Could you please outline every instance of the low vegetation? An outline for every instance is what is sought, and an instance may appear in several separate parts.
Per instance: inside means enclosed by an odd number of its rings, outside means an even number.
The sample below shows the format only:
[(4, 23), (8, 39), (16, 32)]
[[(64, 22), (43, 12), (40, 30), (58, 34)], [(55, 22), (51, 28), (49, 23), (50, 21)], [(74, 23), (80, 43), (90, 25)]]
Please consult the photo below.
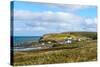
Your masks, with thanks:
[[(74, 62), (79, 62), (92, 61), (96, 61), (97, 59), (97, 50), (96, 46), (97, 48), (96, 43), (96, 41), (90, 41), (92, 42), (88, 42), (82, 43), (82, 42), (75, 44), (77, 46), (74, 46), (76, 48), (70, 48), (73, 47), (73, 46), (70, 46), (70, 45), (62, 47), (62, 49), (52, 49), (54, 48), (50, 49), (37, 51), (32, 50), (34, 51), (32, 51), (18, 52), (14, 53), (14, 65), (23, 65), (38, 64), (48, 64), (59, 63)], [(65, 47), (70, 47), (68, 48), (63, 48)], [(61, 48), (60, 46), (59, 48)]]
[[(89, 35), (89, 33), (82, 35), (84, 34), (80, 33), (79, 36), (83, 37), (90, 38), (89, 40), (84, 40), (82, 41), (69, 44), (54, 44), (52, 48), (44, 49), (37, 50), (25, 51), (15, 52), (14, 55), (13, 60), (14, 58), (14, 64), (13, 64), (14, 66), (25, 65), (29, 65), (33, 64), (31, 65), (44, 64), (49, 64), (62, 63), (66, 63), (79, 62), (94, 61), (98, 60), (97, 59), (97, 35), (93, 34), (95, 33), (91, 34), (91, 32)], [(55, 38), (58, 37), (65, 36), (63, 35), (56, 35)], [(76, 33), (72, 33), (74, 37), (75, 36), (76, 38), (77, 34)], [(54, 38), (54, 35), (53, 36)]]

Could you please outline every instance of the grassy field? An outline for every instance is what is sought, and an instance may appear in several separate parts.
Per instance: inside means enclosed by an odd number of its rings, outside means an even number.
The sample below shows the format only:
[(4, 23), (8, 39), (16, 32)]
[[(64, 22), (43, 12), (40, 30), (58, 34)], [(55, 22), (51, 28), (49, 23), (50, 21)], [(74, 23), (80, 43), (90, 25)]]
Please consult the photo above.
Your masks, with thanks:
[(67, 33), (69, 32), (66, 32), (62, 33), (54, 33), (50, 34), (52, 33), (44, 35), (41, 40), (45, 40), (43, 41), (48, 40), (63, 40), (65, 38), (70, 38), (68, 37), (77, 38), (83, 38), (81, 39), (88, 38), (97, 39), (97, 32), (70, 32), (70, 34)]
[(86, 40), (88, 41), (83, 41), (75, 43), (69, 44), (71, 45), (66, 45), (66, 44), (62, 46), (52, 48), (48, 49), (33, 51), (35, 50), (30, 51), (16, 52), (14, 54), (14, 58), (13, 56), (14, 60), (14, 66), (23, 65), (32, 65), (45, 64), (49, 64), (62, 63), (66, 63), (79, 62), (94, 61), (98, 60), (97, 59), (97, 41), (95, 40)]

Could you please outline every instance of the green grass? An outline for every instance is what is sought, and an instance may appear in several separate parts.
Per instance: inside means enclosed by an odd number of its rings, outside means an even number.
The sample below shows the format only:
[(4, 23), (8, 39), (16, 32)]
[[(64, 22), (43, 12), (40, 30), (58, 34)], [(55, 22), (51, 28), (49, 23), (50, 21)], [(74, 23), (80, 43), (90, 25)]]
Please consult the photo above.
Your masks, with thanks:
[[(89, 41), (83, 41), (71, 44), (72, 45), (64, 45), (57, 47), (55, 47), (51, 49), (47, 49), (35, 51), (31, 51), (17, 52), (14, 53), (14, 66), (23, 65), (30, 65), (45, 64), (51, 64), (60, 63), (79, 62), (92, 61), (96, 61), (97, 59), (97, 41), (95, 40), (91, 40)], [(72, 48), (72, 47), (76, 47), (77, 48)]]
[(71, 38), (75, 38), (77, 37), (72, 34), (71, 35), (62, 33), (57, 33), (59, 34), (49, 34), (43, 37), (43, 40), (62, 40), (66, 38), (73, 37)]
[(46, 41), (44, 40), (62, 40), (66, 38), (72, 37), (73, 38), (88, 38), (97, 39), (97, 32), (70, 32), (70, 34), (67, 33), (69, 32), (64, 32), (66, 33), (55, 33), (49, 34), (45, 34), (42, 39), (42, 40)]

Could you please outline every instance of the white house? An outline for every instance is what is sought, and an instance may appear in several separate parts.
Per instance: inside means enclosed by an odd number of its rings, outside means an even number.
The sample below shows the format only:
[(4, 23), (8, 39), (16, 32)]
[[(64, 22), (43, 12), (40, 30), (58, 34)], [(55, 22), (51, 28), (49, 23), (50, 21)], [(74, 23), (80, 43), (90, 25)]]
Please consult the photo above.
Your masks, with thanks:
[(72, 38), (69, 38), (65, 39), (65, 44), (69, 44), (72, 43)]
[(78, 37), (78, 41), (81, 41), (80, 37), (79, 39)]
[(45, 43), (42, 43), (42, 45), (45, 45)]
[(67, 44), (73, 43), (72, 42), (72, 40), (69, 40), (69, 39), (64, 42)]

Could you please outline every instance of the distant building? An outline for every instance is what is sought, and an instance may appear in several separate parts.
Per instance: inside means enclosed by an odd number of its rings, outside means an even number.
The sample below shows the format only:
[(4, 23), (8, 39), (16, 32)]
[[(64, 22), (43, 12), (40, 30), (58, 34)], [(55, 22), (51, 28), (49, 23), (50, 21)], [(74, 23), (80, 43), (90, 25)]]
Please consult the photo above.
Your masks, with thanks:
[(52, 41), (48, 41), (48, 44), (52, 43), (50, 42)]
[(45, 45), (45, 43), (42, 43), (42, 45)]
[(78, 41), (81, 41), (80, 37), (79, 39), (78, 37)]
[(67, 43), (69, 44), (72, 43), (72, 40), (68, 40), (64, 42)]
[(72, 38), (67, 38), (69, 39), (65, 39), (65, 44), (69, 44), (72, 43)]

